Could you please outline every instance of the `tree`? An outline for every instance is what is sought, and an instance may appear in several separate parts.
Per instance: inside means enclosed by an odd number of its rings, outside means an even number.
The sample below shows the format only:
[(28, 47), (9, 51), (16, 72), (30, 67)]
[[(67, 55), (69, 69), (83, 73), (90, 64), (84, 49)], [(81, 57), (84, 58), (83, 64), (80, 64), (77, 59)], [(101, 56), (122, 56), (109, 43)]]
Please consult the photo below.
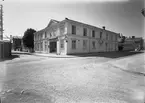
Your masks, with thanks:
[(144, 17), (145, 17), (145, 7), (144, 10), (143, 8), (141, 12)]
[(25, 47), (26, 47), (30, 50), (33, 50), (34, 46), (34, 33), (37, 31), (31, 28), (30, 28), (28, 29), (24, 32), (24, 35), (22, 39), (23, 39), (24, 48)]
[(122, 43), (124, 43), (126, 38), (125, 36), (122, 36), (120, 42), (119, 40), (120, 45), (118, 46), (118, 50), (121, 51), (123, 50), (124, 46)]

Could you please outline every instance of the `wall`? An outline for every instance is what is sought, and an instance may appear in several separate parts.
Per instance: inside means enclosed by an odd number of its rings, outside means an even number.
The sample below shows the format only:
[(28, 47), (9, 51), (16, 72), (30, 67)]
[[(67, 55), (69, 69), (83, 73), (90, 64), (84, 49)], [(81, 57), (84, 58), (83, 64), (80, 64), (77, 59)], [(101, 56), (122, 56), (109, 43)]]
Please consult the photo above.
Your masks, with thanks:
[(11, 56), (11, 43), (10, 42), (0, 41), (0, 59), (7, 58)]
[[(105, 52), (114, 51), (118, 51), (118, 45), (117, 41), (119, 36), (120, 35), (113, 32), (106, 30), (105, 30), (95, 27), (87, 25), (72, 21), (68, 21), (66, 22), (67, 30), (68, 39), (67, 48), (67, 53), (70, 54), (79, 53), (83, 53), (100, 52)], [(87, 40), (88, 41), (87, 44), (87, 48), (85, 49), (83, 49), (83, 40)], [(76, 49), (72, 49), (72, 40), (76, 40)], [(76, 34), (72, 34), (72, 25), (75, 25), (76, 27)], [(83, 28), (87, 28), (87, 36), (83, 36)], [(95, 32), (95, 37), (92, 37), (92, 30), (96, 31)], [(95, 41), (95, 50), (93, 47), (92, 42)], [(100, 40), (100, 32), (102, 32), (102, 37)], [(106, 34), (108, 34), (108, 38), (106, 38)], [(107, 42), (107, 46), (106, 48), (106, 44)], [(101, 42), (102, 40), (102, 44)]]

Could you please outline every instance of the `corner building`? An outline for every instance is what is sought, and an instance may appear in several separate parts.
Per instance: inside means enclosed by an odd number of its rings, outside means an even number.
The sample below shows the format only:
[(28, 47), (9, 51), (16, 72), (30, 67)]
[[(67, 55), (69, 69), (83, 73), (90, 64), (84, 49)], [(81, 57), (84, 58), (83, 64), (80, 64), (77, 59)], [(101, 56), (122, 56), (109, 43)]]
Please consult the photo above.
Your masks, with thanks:
[(47, 27), (39, 31), (34, 34), (34, 48), (35, 52), (48, 53), (54, 53), (62, 55), (84, 53), (104, 52), (118, 51), (118, 43), (119, 33), (116, 33), (105, 29), (105, 27), (103, 28), (104, 29), (93, 26), (79, 22), (66, 18), (66, 19), (62, 21), (50, 20), (50, 21)]

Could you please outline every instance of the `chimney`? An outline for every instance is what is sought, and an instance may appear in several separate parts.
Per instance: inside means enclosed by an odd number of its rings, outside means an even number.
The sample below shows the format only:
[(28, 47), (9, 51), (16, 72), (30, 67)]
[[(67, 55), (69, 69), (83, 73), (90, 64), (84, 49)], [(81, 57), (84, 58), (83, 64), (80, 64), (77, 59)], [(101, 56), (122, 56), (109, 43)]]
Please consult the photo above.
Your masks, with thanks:
[(101, 27), (105, 30), (105, 26)]
[(134, 37), (136, 36), (132, 36), (132, 39), (136, 38)]
[(68, 18), (64, 18), (67, 20), (68, 20)]

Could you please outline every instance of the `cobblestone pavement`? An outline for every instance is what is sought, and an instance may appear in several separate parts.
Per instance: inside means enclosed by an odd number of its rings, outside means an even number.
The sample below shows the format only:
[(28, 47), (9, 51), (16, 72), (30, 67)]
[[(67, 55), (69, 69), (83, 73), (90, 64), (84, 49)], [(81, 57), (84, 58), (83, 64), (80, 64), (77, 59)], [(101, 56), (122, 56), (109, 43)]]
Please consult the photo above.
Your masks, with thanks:
[(100, 57), (80, 58), (54, 58), (38, 57), (31, 55), (20, 55), (20, 58), (16, 58), (11, 60), (0, 62), (0, 95), (2, 103), (144, 103), (145, 89), (145, 77), (143, 73), (144, 65), (144, 54), (139, 54), (139, 55), (127, 57), (119, 59), (113, 59)]

